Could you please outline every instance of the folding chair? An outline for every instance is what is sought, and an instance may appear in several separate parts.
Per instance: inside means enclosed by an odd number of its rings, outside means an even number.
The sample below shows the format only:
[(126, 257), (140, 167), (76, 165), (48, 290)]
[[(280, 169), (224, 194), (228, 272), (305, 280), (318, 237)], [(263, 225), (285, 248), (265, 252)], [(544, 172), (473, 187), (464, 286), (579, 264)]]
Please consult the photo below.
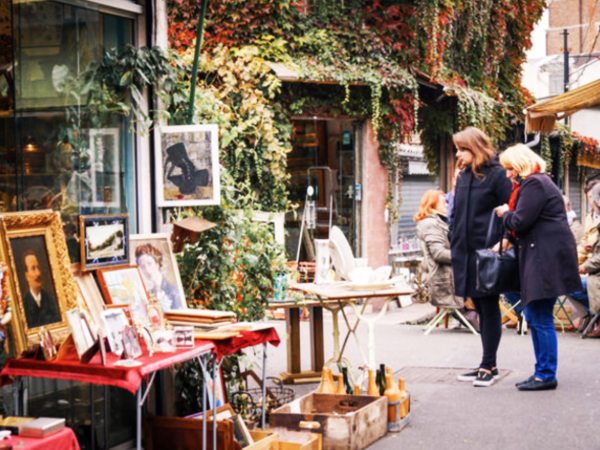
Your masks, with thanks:
[(517, 333), (522, 335), (527, 333), (527, 323), (523, 313), (517, 314), (515, 310), (522, 302), (520, 298), (516, 303), (512, 304), (507, 300), (505, 295), (501, 293), (499, 302), (501, 314), (501, 320), (503, 324), (508, 320), (515, 324), (517, 327)]
[[(565, 306), (570, 299), (569, 295), (558, 296), (553, 313), (555, 324), (559, 324), (563, 334), (565, 331), (565, 320), (566, 318), (567, 323), (574, 329), (576, 328), (571, 317), (571, 315)], [(561, 310), (565, 318), (559, 317)]]
[(600, 313), (596, 313), (591, 319), (586, 327), (582, 333), (582, 339), (586, 338), (588, 333), (593, 329), (595, 325), (600, 319)]
[(463, 315), (458, 308), (437, 308), (437, 313), (434, 317), (426, 326), (424, 332), (425, 335), (428, 335), (432, 330), (438, 326), (441, 321), (445, 319), (448, 320), (450, 316), (457, 318), (459, 322), (468, 328), (472, 333), (477, 335), (479, 334), (467, 319)]

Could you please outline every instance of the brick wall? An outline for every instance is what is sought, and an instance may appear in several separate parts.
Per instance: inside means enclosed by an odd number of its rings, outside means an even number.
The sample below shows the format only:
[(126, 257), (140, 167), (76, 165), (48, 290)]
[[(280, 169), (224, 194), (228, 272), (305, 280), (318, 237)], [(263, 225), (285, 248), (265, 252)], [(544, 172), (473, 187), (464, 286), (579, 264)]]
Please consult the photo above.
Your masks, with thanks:
[(596, 42), (592, 49), (592, 45), (597, 34), (600, 23), (600, 2), (584, 0), (553, 0), (549, 6), (549, 28), (546, 34), (547, 55), (553, 55), (563, 52), (563, 29), (567, 29), (569, 33), (568, 40), (568, 46), (571, 53), (576, 54), (595, 52), (600, 52), (600, 37)]

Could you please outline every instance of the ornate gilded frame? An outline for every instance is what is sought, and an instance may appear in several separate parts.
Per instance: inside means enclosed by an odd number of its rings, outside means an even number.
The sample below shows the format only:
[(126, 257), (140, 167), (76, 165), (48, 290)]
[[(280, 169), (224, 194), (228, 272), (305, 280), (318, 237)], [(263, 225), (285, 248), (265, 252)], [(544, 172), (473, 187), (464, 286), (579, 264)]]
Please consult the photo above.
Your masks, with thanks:
[(50, 210), (32, 211), (0, 214), (0, 259), (9, 266), (11, 275), (9, 281), (13, 315), (11, 323), (12, 335), (16, 354), (20, 355), (23, 351), (39, 343), (39, 336), (42, 326), (28, 328), (23, 302), (22, 289), (17, 270), (22, 266), (20, 262), (15, 261), (11, 240), (19, 238), (42, 237), (44, 241), (44, 245), (57, 304), (59, 310), (60, 320), (43, 326), (51, 333), (54, 343), (60, 343), (70, 334), (66, 318), (66, 311), (77, 306), (77, 288), (73, 276), (60, 213)]

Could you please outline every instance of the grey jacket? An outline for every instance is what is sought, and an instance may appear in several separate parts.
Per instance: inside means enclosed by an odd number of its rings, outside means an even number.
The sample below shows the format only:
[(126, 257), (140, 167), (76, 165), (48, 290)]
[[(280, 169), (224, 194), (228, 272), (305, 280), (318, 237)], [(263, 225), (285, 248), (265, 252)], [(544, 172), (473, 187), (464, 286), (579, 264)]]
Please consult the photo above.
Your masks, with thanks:
[(420, 242), (424, 255), (424, 259), (422, 265), (424, 282), (430, 294), (431, 304), (438, 307), (455, 308), (461, 308), (465, 305), (462, 298), (454, 295), (454, 284), (453, 273), (451, 263), (451, 256), (450, 243), (448, 237), (448, 225), (438, 214), (433, 214), (417, 222), (417, 236)]

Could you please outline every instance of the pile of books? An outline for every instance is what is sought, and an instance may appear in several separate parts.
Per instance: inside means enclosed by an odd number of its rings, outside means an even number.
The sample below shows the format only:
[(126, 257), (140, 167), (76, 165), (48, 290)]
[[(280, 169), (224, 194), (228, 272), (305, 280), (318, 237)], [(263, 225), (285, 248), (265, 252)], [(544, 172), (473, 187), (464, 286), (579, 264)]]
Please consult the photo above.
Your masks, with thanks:
[(200, 309), (181, 309), (177, 310), (166, 310), (164, 313), (165, 318), (174, 326), (193, 326), (196, 331), (212, 331), (227, 328), (236, 321), (236, 317), (235, 313), (227, 311), (220, 311)]

